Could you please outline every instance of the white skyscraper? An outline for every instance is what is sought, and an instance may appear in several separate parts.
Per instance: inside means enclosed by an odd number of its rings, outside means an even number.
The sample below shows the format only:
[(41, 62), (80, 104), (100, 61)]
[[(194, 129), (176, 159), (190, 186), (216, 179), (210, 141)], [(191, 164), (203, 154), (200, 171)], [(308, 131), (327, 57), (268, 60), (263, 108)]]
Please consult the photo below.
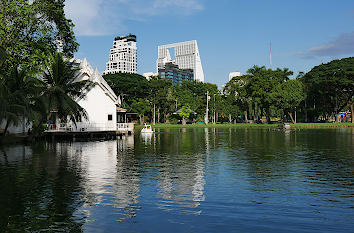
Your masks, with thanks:
[(109, 60), (106, 64), (106, 69), (103, 74), (112, 74), (121, 72), (124, 73), (137, 73), (137, 55), (136, 36), (131, 34), (127, 36), (119, 36), (114, 39), (113, 46), (110, 50)]
[[(157, 73), (159, 69), (163, 69), (166, 63), (172, 62), (177, 65), (179, 69), (193, 69), (194, 75), (194, 80), (204, 82), (204, 74), (203, 70), (200, 56), (198, 48), (197, 41), (193, 40), (189, 41), (171, 44), (166, 45), (158, 46)], [(175, 50), (172, 53), (175, 57), (171, 57), (170, 50)]]

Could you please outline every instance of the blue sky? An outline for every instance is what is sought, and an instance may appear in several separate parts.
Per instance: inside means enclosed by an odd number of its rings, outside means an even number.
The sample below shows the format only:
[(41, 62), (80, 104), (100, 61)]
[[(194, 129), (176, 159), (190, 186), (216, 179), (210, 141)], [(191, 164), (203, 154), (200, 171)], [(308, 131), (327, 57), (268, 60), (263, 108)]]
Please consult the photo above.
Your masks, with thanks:
[(80, 47), (75, 57), (81, 58), (86, 57), (92, 66), (96, 67), (103, 73), (115, 35), (137, 34), (138, 58), (138, 73), (155, 72), (158, 45), (197, 39), (205, 75), (205, 81), (217, 84), (219, 87), (228, 81), (229, 72), (236, 71), (245, 72), (254, 65), (265, 66), (269, 67), (269, 44), (272, 43), (272, 54), (273, 68), (286, 67), (293, 71), (297, 75), (299, 71), (307, 72), (314, 66), (331, 60), (345, 57), (354, 56), (354, 0), (295, 0), (291, 1), (279, 0), (177, 0), (67, 0), (65, 9), (67, 17), (72, 19), (76, 25), (75, 31)]

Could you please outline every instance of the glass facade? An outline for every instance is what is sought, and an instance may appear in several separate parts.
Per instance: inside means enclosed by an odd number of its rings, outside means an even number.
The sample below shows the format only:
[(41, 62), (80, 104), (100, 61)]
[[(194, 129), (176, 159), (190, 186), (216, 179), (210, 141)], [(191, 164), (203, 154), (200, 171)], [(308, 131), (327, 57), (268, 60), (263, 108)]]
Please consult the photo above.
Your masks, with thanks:
[(179, 69), (178, 65), (176, 65), (172, 63), (166, 63), (164, 68), (158, 70), (159, 76), (162, 78), (168, 79), (172, 81), (173, 84), (177, 84), (182, 82), (183, 80), (187, 80), (191, 81), (195, 78), (194, 77), (193, 69)]

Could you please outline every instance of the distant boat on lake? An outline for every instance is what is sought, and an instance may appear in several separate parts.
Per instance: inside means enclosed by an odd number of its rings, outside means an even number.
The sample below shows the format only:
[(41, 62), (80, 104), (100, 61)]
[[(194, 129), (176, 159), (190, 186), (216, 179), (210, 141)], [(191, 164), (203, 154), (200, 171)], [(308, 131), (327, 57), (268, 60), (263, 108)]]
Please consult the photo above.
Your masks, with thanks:
[(141, 133), (153, 133), (154, 132), (151, 126), (152, 125), (146, 125), (145, 123), (143, 130), (142, 128)]

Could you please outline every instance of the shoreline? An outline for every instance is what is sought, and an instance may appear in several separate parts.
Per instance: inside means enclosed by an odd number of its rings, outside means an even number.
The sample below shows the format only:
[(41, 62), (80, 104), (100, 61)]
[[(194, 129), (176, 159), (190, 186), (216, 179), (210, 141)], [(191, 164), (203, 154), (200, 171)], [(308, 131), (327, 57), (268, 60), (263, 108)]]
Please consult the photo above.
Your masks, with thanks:
[[(207, 124), (209, 125), (203, 124), (189, 124), (185, 125), (177, 124), (163, 124), (159, 123), (154, 125), (151, 124), (153, 128), (242, 128), (265, 129), (271, 129), (278, 128), (280, 124), (281, 123), (267, 124), (248, 124), (244, 123), (234, 124)], [(290, 125), (292, 129), (311, 129), (328, 128), (326, 129), (333, 128), (349, 128), (353, 127), (354, 129), (354, 123), (299, 123), (293, 124), (291, 123)], [(139, 129), (144, 127), (144, 125), (135, 125), (134, 128)]]
[[(201, 124), (189, 124), (185, 125), (177, 124), (157, 124), (151, 126), (154, 128), (229, 128), (252, 129), (278, 129), (280, 124), (276, 123), (274, 124), (253, 124), (239, 123), (237, 124), (207, 124), (209, 125)], [(290, 124), (291, 129), (328, 129), (349, 128), (354, 128), (354, 123), (298, 123), (296, 124)], [(28, 136), (20, 135), (22, 136), (12, 135), (6, 136), (0, 136), (0, 145), (4, 145), (20, 143), (26, 143), (30, 141)], [(145, 126), (143, 125), (134, 125), (134, 129), (140, 130)]]

